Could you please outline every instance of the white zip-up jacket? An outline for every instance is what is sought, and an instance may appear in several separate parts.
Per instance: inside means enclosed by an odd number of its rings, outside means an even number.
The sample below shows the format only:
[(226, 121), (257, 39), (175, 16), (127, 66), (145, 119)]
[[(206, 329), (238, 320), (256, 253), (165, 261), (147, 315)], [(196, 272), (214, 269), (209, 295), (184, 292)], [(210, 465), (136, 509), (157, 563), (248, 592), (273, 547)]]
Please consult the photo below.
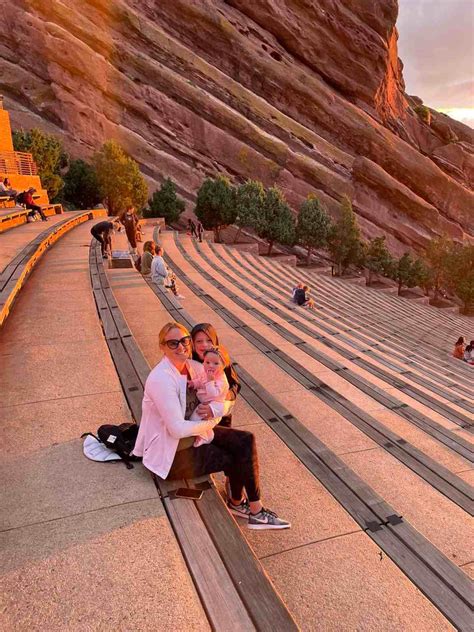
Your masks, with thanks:
[[(212, 420), (192, 421), (185, 420), (187, 375), (181, 375), (174, 365), (165, 356), (150, 373), (146, 381), (142, 406), (142, 415), (138, 435), (133, 454), (143, 457), (143, 463), (147, 469), (164, 479), (168, 476), (174, 459), (179, 441), (182, 438), (200, 435), (212, 429), (220, 420), (223, 415), (228, 414), (234, 402), (213, 402), (211, 407), (215, 416)], [(195, 379), (201, 369), (201, 364), (189, 358), (186, 363), (191, 379)]]

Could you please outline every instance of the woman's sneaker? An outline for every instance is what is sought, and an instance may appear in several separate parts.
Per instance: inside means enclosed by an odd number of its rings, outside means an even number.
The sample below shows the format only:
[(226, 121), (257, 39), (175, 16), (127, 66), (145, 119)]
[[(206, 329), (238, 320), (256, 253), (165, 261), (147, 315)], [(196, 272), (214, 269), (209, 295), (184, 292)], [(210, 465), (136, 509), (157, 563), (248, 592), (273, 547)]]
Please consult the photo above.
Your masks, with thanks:
[(291, 527), (292, 524), (278, 517), (277, 514), (263, 507), (260, 512), (256, 514), (249, 513), (248, 528), (257, 530), (272, 529), (285, 529)]
[(245, 499), (238, 505), (234, 505), (229, 499), (227, 502), (227, 506), (230, 512), (240, 517), (247, 518), (250, 516), (250, 508), (247, 499)]

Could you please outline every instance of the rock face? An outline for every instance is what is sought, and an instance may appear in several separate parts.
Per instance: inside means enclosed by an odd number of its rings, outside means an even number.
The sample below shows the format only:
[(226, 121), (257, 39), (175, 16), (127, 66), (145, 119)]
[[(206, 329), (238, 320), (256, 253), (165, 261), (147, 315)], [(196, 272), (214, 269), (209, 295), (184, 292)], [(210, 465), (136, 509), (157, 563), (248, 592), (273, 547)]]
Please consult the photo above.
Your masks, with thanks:
[(405, 94), (401, 64), (397, 55), (397, 0), (251, 0), (20, 0), (10, 4), (1, 23), (0, 82), (15, 127), (40, 125), (62, 136), (73, 156), (88, 157), (106, 138), (116, 138), (139, 163), (153, 190), (168, 175), (178, 183), (181, 194), (190, 202), (204, 176), (224, 172), (237, 182), (250, 177), (281, 187), (295, 210), (308, 192), (316, 192), (332, 213), (337, 214), (342, 195), (350, 195), (366, 236), (387, 234), (389, 245), (398, 253), (409, 247), (422, 248), (431, 237), (445, 233), (456, 238), (474, 238), (474, 208), (472, 188), (474, 175), (472, 130), (434, 111), (429, 127), (414, 110), (421, 102)]

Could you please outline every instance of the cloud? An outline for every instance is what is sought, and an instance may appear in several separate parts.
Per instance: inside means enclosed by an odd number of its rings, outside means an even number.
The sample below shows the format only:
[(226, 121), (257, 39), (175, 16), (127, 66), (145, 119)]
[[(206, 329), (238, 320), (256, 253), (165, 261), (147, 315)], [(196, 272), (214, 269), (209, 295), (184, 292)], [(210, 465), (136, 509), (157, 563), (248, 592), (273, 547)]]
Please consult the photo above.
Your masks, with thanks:
[(404, 75), (407, 92), (421, 97), (426, 104), (432, 107), (474, 108), (474, 2), (470, 0), (399, 0), (399, 17), (397, 23), (399, 34), (399, 54), (404, 64)]

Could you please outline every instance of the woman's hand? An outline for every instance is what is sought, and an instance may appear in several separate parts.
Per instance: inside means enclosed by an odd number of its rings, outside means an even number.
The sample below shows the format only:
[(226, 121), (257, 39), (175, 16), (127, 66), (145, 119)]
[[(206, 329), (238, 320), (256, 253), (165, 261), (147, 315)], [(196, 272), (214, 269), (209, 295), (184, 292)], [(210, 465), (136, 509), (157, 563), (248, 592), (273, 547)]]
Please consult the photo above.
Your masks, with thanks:
[(201, 419), (206, 420), (212, 419), (214, 416), (213, 412), (210, 405), (208, 404), (200, 404), (197, 408), (197, 412)]

